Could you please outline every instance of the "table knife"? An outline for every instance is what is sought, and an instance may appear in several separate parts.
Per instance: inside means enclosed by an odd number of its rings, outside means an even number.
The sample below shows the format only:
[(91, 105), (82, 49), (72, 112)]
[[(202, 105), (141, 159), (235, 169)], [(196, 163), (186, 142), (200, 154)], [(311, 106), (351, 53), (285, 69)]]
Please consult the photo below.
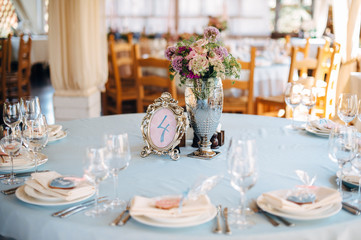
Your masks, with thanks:
[[(34, 171), (30, 171), (28, 172), (14, 173), (14, 176), (18, 177), (22, 177), (29, 176), (33, 173), (34, 173)], [(8, 174), (0, 174), (0, 179), (6, 178), (10, 177), (10, 173), (6, 173)], [(50, 170), (40, 170), (37, 172), (47, 172)]]
[(20, 186), (18, 186), (16, 187), (4, 190), (1, 190), (2, 193), (6, 195), (10, 195), (15, 193), (16, 191)]
[(215, 233), (222, 233), (222, 228), (220, 222), (221, 215), (222, 209), (221, 205), (218, 205), (217, 208), (216, 224), (216, 226), (214, 230), (212, 231)]
[(355, 209), (348, 204), (342, 203), (342, 209), (343, 209), (348, 212), (354, 215), (360, 215), (361, 212)]
[[(86, 209), (95, 205), (95, 200), (93, 203), (85, 204), (87, 205), (80, 206), (76, 208), (59, 215), (60, 218), (65, 218), (70, 216), (74, 214), (82, 211)], [(103, 200), (97, 202), (100, 203), (108, 201), (107, 199)]]
[[(55, 217), (62, 215), (60, 214), (65, 214), (65, 213), (73, 210), (80, 207), (85, 206), (89, 204), (94, 204), (95, 199), (90, 199), (92, 200), (89, 200), (80, 204), (70, 207), (67, 208), (59, 211), (52, 214), (52, 216), (57, 216)], [(98, 198), (99, 200), (107, 197), (103, 196)]]
[(114, 226), (121, 225), (119, 224), (125, 213), (126, 215), (127, 211), (128, 213), (130, 208), (130, 203), (128, 203), (126, 209), (121, 212), (118, 217), (113, 220), (110, 224), (110, 226)]

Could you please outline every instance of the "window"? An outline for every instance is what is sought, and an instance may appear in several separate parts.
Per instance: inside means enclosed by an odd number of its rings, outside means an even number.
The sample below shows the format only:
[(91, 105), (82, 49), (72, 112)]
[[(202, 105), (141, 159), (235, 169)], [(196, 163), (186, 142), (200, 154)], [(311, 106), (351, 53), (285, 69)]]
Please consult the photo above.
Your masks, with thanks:
[(18, 25), (18, 18), (13, 5), (10, 0), (0, 0), (0, 37), (7, 37), (10, 32), (11, 34), (12, 30), (12, 29), (16, 29)]

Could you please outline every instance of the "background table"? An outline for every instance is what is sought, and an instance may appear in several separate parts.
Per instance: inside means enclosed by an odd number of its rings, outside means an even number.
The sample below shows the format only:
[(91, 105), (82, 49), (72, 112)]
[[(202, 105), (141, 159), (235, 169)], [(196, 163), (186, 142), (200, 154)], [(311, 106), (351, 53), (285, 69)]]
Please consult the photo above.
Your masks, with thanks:
[[(260, 215), (254, 215), (257, 224), (252, 229), (242, 230), (232, 228), (232, 236), (213, 234), (212, 229), (215, 224), (214, 220), (198, 226), (178, 229), (155, 228), (139, 223), (132, 219), (123, 227), (111, 227), (107, 224), (120, 213), (116, 211), (99, 218), (87, 218), (82, 212), (65, 219), (50, 217), (51, 213), (64, 207), (43, 207), (23, 203), (13, 195), (5, 196), (0, 194), (0, 235), (21, 239), (170, 239), (291, 239), (354, 239), (360, 231), (361, 218), (342, 211), (330, 218), (314, 221), (294, 221), (297, 225), (292, 228), (281, 225), (275, 228)], [(63, 174), (81, 176), (86, 146), (100, 144), (103, 132), (128, 132), (132, 154), (130, 166), (119, 174), (120, 197), (129, 201), (135, 194), (150, 197), (180, 193), (202, 176), (211, 176), (217, 174), (223, 174), (225, 178), (208, 194), (213, 204), (220, 204), (224, 207), (235, 207), (239, 202), (239, 194), (230, 186), (227, 174), (225, 146), (220, 148), (221, 156), (209, 161), (186, 157), (194, 148), (181, 148), (181, 159), (175, 162), (164, 156), (151, 156), (143, 159), (139, 156), (143, 143), (140, 130), (140, 124), (144, 114), (129, 114), (64, 122), (63, 126), (70, 132), (65, 139), (49, 144), (43, 152), (49, 156), (49, 161), (40, 169), (51, 169)], [(300, 183), (293, 171), (300, 169), (317, 175), (316, 185), (336, 188), (335, 175), (338, 166), (329, 160), (327, 152), (327, 139), (317, 137), (301, 131), (286, 131), (283, 126), (290, 124), (290, 120), (257, 116), (234, 114), (223, 114), (221, 121), (227, 140), (233, 135), (239, 134), (256, 139), (258, 148), (259, 176), (257, 183), (247, 194), (250, 199), (254, 199), (264, 192), (280, 189), (288, 189)], [(101, 195), (112, 196), (113, 185), (110, 178), (101, 184)], [(1, 184), (0, 189), (9, 188)]]
[[(32, 38), (31, 52), (31, 57), (30, 55), (31, 64), (39, 63), (48, 64), (49, 62), (48, 43), (48, 39), (47, 35), (34, 35), (30, 37)], [(12, 37), (11, 40), (12, 50), (11, 57), (11, 61), (18, 61), (20, 38), (18, 37)], [(25, 36), (23, 40), (28, 41), (28, 40)]]

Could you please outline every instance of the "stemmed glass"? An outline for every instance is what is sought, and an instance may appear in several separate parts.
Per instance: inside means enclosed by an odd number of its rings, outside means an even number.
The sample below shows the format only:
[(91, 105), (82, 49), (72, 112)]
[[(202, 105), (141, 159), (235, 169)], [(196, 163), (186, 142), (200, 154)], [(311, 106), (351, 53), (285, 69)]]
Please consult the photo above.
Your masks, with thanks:
[(14, 134), (15, 132), (15, 127), (19, 125), (21, 121), (22, 115), (20, 110), (20, 106), (19, 102), (9, 102), (7, 100), (4, 104), (3, 113), (3, 120), (5, 124), (11, 128), (11, 133)]
[(23, 117), (23, 123), (24, 125), (26, 121), (30, 120), (34, 120), (38, 118), (41, 113), (41, 109), (39, 99), (37, 96), (33, 97), (28, 96), (26, 97), (22, 97), (21, 100), (21, 110)]
[(357, 113), (357, 96), (356, 94), (346, 93), (341, 93), (339, 97), (337, 105), (337, 112), (338, 116), (345, 124), (347, 126), (349, 122), (350, 122), (356, 117)]
[(41, 115), (39, 115), (36, 119), (32, 120), (28, 120), (24, 122), (22, 133), (22, 139), (25, 146), (28, 150), (34, 154), (35, 162), (35, 172), (37, 172), (38, 166), (38, 157), (37, 153), (47, 144), (48, 138), (48, 134), (46, 118), (45, 118)]
[(340, 170), (338, 181), (338, 187), (343, 199), (350, 197), (342, 191), (342, 185), (343, 173), (345, 164), (349, 162), (354, 159), (357, 153), (358, 146), (356, 136), (356, 132), (357, 134), (356, 128), (352, 127), (348, 127), (341, 125), (336, 125), (331, 131), (329, 138), (328, 149), (328, 153), (329, 157), (332, 161), (337, 162)]
[(84, 177), (95, 185), (96, 194), (95, 207), (89, 211), (85, 212), (85, 215), (95, 217), (101, 215), (106, 212), (106, 208), (100, 208), (98, 204), (99, 194), (99, 186), (100, 182), (104, 180), (108, 177), (109, 171), (108, 167), (105, 161), (105, 148), (99, 148), (91, 147), (86, 150), (87, 155), (86, 162), (84, 170)]
[(0, 150), (4, 152), (10, 156), (11, 164), (11, 173), (9, 178), (2, 181), (1, 182), (1, 183), (11, 185), (22, 183), (24, 180), (20, 178), (16, 178), (15, 179), (13, 165), (14, 167), (13, 160), (14, 156), (18, 155), (20, 151), (22, 144), (21, 137), (17, 134), (14, 133), (16, 132), (12, 132), (12, 134), (4, 137), (0, 140)]
[(126, 169), (128, 166), (131, 158), (130, 149), (128, 141), (128, 136), (127, 132), (122, 134), (105, 134), (105, 142), (107, 153), (108, 162), (109, 170), (113, 177), (114, 187), (115, 199), (111, 201), (109, 205), (113, 208), (124, 208), (127, 203), (119, 198), (118, 189), (118, 175), (120, 171)]
[(246, 191), (253, 187), (257, 179), (257, 170), (256, 157), (255, 153), (256, 149), (255, 140), (244, 139), (232, 140), (237, 142), (232, 143), (232, 149), (230, 155), (231, 161), (229, 158), (229, 169), (231, 180), (231, 186), (236, 190), (240, 192), (240, 212), (231, 212), (236, 215), (236, 218), (232, 218), (231, 224), (235, 225), (241, 229), (247, 228), (255, 224), (247, 217), (246, 198)]
[[(300, 104), (302, 99), (302, 95), (303, 85), (293, 82), (291, 82), (287, 84), (284, 97), (285, 97), (285, 100), (286, 104), (292, 108), (292, 123), (291, 128), (293, 129), (297, 129), (294, 119), (294, 111), (296, 107)], [(291, 127), (286, 127), (289, 128)]]
[(304, 88), (302, 92), (302, 99), (301, 101), (304, 106), (308, 109), (307, 120), (306, 126), (307, 125), (309, 125), (310, 121), (310, 110), (316, 105), (317, 95), (316, 88)]

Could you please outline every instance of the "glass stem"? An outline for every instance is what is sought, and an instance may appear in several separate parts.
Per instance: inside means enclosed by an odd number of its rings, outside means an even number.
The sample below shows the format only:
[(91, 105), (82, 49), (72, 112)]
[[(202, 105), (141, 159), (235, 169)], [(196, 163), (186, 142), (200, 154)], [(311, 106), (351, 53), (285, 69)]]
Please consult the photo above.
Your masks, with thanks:
[(359, 180), (358, 193), (358, 203), (361, 203), (361, 198), (360, 200), (361, 195), (360, 191), (361, 192), (360, 190), (361, 186), (360, 187), (361, 183), (361, 177)]
[(95, 204), (94, 208), (97, 213), (99, 209), (98, 208), (99, 191), (99, 183), (96, 182), (95, 185), (95, 191), (96, 195)]
[(114, 187), (115, 199), (119, 199), (118, 192), (118, 184), (119, 186), (118, 181), (118, 173), (114, 173), (113, 175)]
[(295, 129), (295, 125), (294, 114), (295, 108), (292, 108), (292, 128)]
[(343, 173), (343, 168), (344, 164), (341, 164), (340, 167), (340, 177), (338, 182), (339, 186), (337, 187), (339, 187), (339, 191), (341, 195), (342, 199), (343, 197), (342, 185)]
[(242, 189), (240, 192), (240, 221), (243, 222), (245, 221), (246, 217), (246, 196), (244, 191)]
[(35, 162), (35, 172), (38, 172), (38, 159), (36, 151), (33, 151)]
[(9, 178), (11, 182), (13, 182), (15, 178), (14, 173), (14, 167), (13, 160), (13, 156), (14, 155), (10, 154), (11, 166), (11, 171), (10, 178)]

